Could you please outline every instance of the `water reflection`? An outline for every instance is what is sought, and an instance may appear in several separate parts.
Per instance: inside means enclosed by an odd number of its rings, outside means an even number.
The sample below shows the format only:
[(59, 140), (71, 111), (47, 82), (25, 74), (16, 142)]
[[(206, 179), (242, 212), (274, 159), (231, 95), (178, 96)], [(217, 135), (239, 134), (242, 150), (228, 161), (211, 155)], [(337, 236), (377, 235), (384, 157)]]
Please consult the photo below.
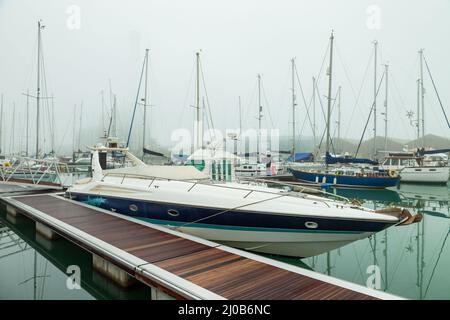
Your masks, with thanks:
[(447, 243), (450, 230), (450, 194), (448, 186), (427, 186), (402, 184), (398, 189), (388, 190), (335, 190), (336, 194), (352, 199), (364, 200), (363, 205), (372, 208), (382, 208), (392, 204), (408, 208), (411, 212), (422, 212), (424, 216), (422, 222), (408, 226), (391, 227), (371, 237), (319, 256), (301, 260), (314, 270), (353, 282), (365, 285), (370, 274), (366, 272), (371, 264), (378, 266), (381, 274), (381, 290), (412, 299), (450, 299), (450, 279), (446, 276), (446, 272), (450, 267), (450, 249)]
[[(96, 272), (92, 268), (92, 258), (91, 254), (79, 248), (75, 245), (63, 239), (59, 239), (55, 241), (50, 241), (36, 234), (33, 222), (24, 217), (13, 218), (6, 216), (4, 208), (0, 209), (0, 299), (130, 299), (150, 299), (150, 289), (144, 285), (138, 284), (126, 290), (119, 287)], [(81, 270), (81, 290), (69, 290), (66, 285), (67, 276), (66, 272), (69, 265), (78, 265)]]

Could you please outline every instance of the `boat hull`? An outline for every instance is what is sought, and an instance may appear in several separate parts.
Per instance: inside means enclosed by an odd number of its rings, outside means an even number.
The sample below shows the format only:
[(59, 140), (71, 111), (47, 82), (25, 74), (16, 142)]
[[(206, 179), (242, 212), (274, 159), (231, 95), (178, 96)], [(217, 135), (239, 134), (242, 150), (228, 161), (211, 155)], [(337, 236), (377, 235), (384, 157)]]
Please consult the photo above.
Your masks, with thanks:
[(448, 181), (450, 176), (450, 172), (448, 167), (404, 167), (400, 172), (401, 182), (414, 183), (419, 183), (442, 184), (446, 184)]
[(358, 188), (381, 189), (389, 187), (394, 187), (398, 185), (400, 178), (398, 177), (391, 177), (387, 176), (383, 177), (355, 176), (340, 175), (327, 173), (316, 172), (312, 171), (313, 172), (304, 171), (300, 170), (290, 169), (291, 174), (297, 179), (301, 181), (308, 182), (326, 184), (332, 185), (336, 187), (353, 188)]
[[(182, 204), (148, 201), (104, 195), (100, 196), (71, 192), (71, 196), (76, 200), (105, 209), (153, 223), (172, 227), (184, 232), (206, 239), (222, 243), (239, 248), (258, 252), (297, 257), (307, 257), (319, 254), (342, 246), (354, 241), (365, 238), (394, 224), (394, 222), (384, 221), (374, 221), (292, 215), (287, 215), (234, 210), (228, 210), (196, 206), (189, 206)], [(307, 227), (308, 223), (314, 223), (318, 226), (313, 229)]]

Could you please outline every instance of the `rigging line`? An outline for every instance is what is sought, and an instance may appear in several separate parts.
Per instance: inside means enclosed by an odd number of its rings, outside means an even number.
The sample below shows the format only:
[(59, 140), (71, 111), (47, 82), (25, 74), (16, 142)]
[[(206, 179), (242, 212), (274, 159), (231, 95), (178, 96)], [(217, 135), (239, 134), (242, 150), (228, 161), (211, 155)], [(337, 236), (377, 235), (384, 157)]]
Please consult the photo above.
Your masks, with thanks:
[(269, 117), (271, 128), (274, 128), (273, 120), (270, 113), (269, 103), (268, 102), (263, 82), (261, 80), (261, 87), (264, 99), (266, 103), (266, 109), (269, 116)]
[(185, 223), (179, 226), (174, 227), (173, 229), (178, 229), (187, 225), (194, 224), (207, 219), (232, 211), (244, 208), (245, 207), (265, 202), (277, 199), (283, 197), (288, 196), (285, 194), (281, 194), (283, 195), (277, 195), (273, 197), (266, 199), (259, 200), (246, 204), (227, 209), (203, 218), (198, 219), (194, 221)]
[(245, 117), (244, 119), (246, 120), (248, 119), (251, 108), (251, 107), (256, 99), (257, 85), (257, 81), (255, 81), (254, 84), (253, 91), (250, 100), (249, 100), (247, 105)]
[(439, 103), (446, 120), (448, 128), (450, 128), (450, 123), (448, 119), (447, 115), (443, 106), (440, 96), (438, 92), (433, 78), (429, 67), (424, 55), (423, 54), (423, 58), (429, 75), (433, 85), (433, 87), (437, 96)]
[[(209, 98), (204, 77), (204, 73), (202, 64), (201, 59), (199, 60), (201, 79), (202, 77), (202, 82), (205, 93), (206, 101), (207, 104), (206, 105), (208, 113), (206, 118), (207, 118), (208, 121), (208, 114), (209, 116), (209, 120), (211, 124), (212, 130), (213, 128), (214, 129), (214, 124), (213, 120), (212, 115)], [(213, 133), (213, 134), (215, 138), (215, 133), (214, 131), (213, 129)]]
[(139, 96), (144, 69), (146, 63), (146, 59), (144, 57), (144, 62), (143, 62), (141, 71), (139, 83), (135, 101), (134, 108), (130, 125), (130, 127), (128, 135), (126, 147), (130, 146), (129, 145), (132, 130), (135, 116), (136, 110), (138, 103)]
[(430, 285), (436, 270), (437, 266), (442, 254), (444, 248), (448, 237), (450, 233), (450, 228), (447, 233), (440, 249), (436, 263), (433, 268), (432, 272), (430, 276), (430, 279), (428, 283), (427, 287), (425, 291), (424, 297), (427, 295), (429, 288)]
[[(48, 90), (46, 73), (44, 55), (44, 47), (42, 43), (41, 44), (41, 60), (40, 58), (42, 69), (42, 74), (43, 88), (44, 98), (45, 96), (43, 107), (45, 107), (45, 111), (44, 115), (47, 114), (47, 121), (49, 121), (49, 126), (48, 126), (50, 134), (51, 136), (53, 132), (52, 128), (52, 124), (50, 120), (49, 103), (50, 98), (48, 95)], [(47, 126), (43, 125), (43, 151), (45, 154), (45, 145), (47, 140), (46, 137), (46, 132)]]
[(316, 86), (320, 85), (319, 84), (320, 77), (322, 73), (323, 69), (324, 66), (327, 59), (328, 54), (330, 46), (330, 41), (327, 41), (327, 45), (324, 56), (323, 57), (322, 63), (317, 76), (316, 79)]
[[(322, 101), (316, 85), (316, 90), (318, 98), (319, 98), (319, 102), (321, 106), (322, 114), (324, 118), (325, 123), (327, 123), (326, 115), (325, 114)], [(320, 142), (318, 146), (317, 152), (319, 152), (320, 149), (324, 138), (326, 133), (326, 125), (322, 134)], [(337, 97), (338, 92), (337, 92), (335, 97), (333, 100), (333, 104), (331, 110), (331, 114), (334, 109), (336, 103)], [(330, 135), (330, 140), (333, 152), (333, 153), (335, 152), (333, 142), (331, 137)]]
[[(392, 67), (391, 65), (389, 68), (388, 75), (390, 76), (391, 82), (393, 85), (394, 90), (397, 95), (397, 97), (400, 101), (400, 104), (402, 108), (404, 113), (403, 114), (399, 114), (399, 118), (402, 123), (403, 127), (406, 127), (410, 132), (411, 133), (407, 136), (415, 136), (415, 130), (412, 126), (408, 124), (405, 126), (405, 122), (403, 118), (405, 113), (409, 111), (406, 109), (403, 97), (402, 97), (395, 77), (393, 72), (391, 71)], [(397, 113), (399, 112), (398, 108), (393, 108)]]
[[(382, 84), (383, 80), (385, 76), (385, 72), (383, 72), (382, 76), (379, 83), (376, 93), (375, 98), (372, 104), (367, 121), (365, 125), (364, 129), (359, 142), (355, 155), (355, 159), (357, 157), (362, 141), (370, 119), (374, 108), (375, 102), (376, 97), (377, 97)], [(375, 136), (374, 139), (376, 138)]]
[(178, 121), (178, 127), (181, 127), (181, 123), (184, 118), (184, 114), (186, 107), (187, 102), (190, 91), (191, 93), (191, 88), (193, 81), (195, 67), (196, 63), (194, 61), (192, 65), (191, 73), (188, 84), (187, 91), (186, 91), (182, 106), (181, 110), (181, 114)]
[[(355, 104), (353, 107), (350, 118), (348, 123), (351, 123), (353, 118), (354, 113), (355, 115), (355, 110), (358, 105), (361, 95), (362, 91), (364, 87), (368, 72), (369, 68), (371, 65), (372, 59), (374, 55), (374, 54), (373, 50), (372, 53), (369, 58), (365, 71), (361, 85), (356, 99)], [(344, 136), (347, 137), (348, 135), (348, 131), (351, 127), (352, 126), (348, 126), (347, 128)]]
[[(302, 125), (299, 129), (298, 134), (301, 140), (301, 136), (303, 132), (304, 127), (306, 123), (307, 117), (305, 117), (304, 116)], [(308, 108), (310, 108), (312, 104), (312, 101), (313, 97), (311, 97), (310, 100)]]
[[(311, 130), (314, 130), (314, 126), (311, 120), (311, 119), (306, 101), (304, 93), (299, 76), (296, 64), (294, 64), (294, 69), (296, 74), (297, 82), (298, 82), (302, 97), (303, 103), (304, 103), (307, 116), (308, 119), (311, 127)], [(295, 121), (295, 120), (296, 119), (292, 120)], [(312, 102), (312, 99), (311, 100)]]
[(337, 53), (342, 66), (344, 71), (344, 73), (349, 83), (349, 84), (353, 94), (355, 101), (357, 97), (352, 83), (348, 74), (347, 69), (343, 61), (343, 59), (340, 53), (340, 51), (336, 40), (335, 39), (335, 43), (336, 51)]
[(65, 140), (68, 130), (71, 129), (71, 125), (70, 125), (72, 121), (72, 119), (70, 118), (68, 119), (69, 125), (65, 126), (65, 130), (63, 135), (61, 139), (61, 143), (59, 145), (58, 149), (56, 150), (56, 154), (57, 154), (61, 151), (63, 144), (63, 143)]

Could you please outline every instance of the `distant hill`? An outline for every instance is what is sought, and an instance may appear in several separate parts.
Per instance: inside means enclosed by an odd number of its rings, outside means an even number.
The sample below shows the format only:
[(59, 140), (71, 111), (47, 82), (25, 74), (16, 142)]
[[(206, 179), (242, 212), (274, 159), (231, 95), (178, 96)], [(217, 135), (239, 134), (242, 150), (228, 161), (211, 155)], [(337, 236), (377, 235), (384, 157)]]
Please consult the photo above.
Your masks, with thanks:
[[(394, 138), (387, 138), (387, 146), (385, 149), (385, 138), (380, 136), (376, 136), (376, 149), (382, 157), (384, 151), (401, 151), (404, 149), (411, 149), (423, 146), (435, 149), (450, 148), (450, 139), (443, 137), (429, 134), (424, 137), (424, 142), (422, 145), (422, 139), (416, 140), (406, 140)], [(353, 155), (355, 154), (359, 141), (351, 139), (333, 139), (331, 149), (332, 153), (334, 148), (334, 152), (339, 153), (347, 152)], [(366, 157), (372, 157), (374, 146), (374, 138), (370, 138), (362, 142), (357, 156)], [(305, 137), (296, 142), (296, 149), (300, 152), (313, 152), (313, 139), (310, 137)], [(292, 147), (292, 142), (291, 137), (282, 136), (280, 139), (280, 150), (290, 150)], [(325, 141), (323, 141), (320, 149), (320, 153), (325, 152)]]

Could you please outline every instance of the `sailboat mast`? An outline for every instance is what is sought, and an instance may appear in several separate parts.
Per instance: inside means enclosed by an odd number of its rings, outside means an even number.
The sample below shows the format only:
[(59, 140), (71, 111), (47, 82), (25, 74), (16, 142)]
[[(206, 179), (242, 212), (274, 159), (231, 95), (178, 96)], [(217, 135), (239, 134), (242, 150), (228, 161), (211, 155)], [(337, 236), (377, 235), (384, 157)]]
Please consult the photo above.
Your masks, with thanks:
[(424, 123), (425, 125), (424, 118), (424, 110), (425, 112), (424, 103), (425, 93), (423, 77), (423, 49), (419, 49), (420, 63), (420, 82), (421, 102), (421, 124), (420, 122), (422, 129), (422, 147), (426, 146), (425, 145), (424, 137), (425, 135), (425, 128)]
[(385, 97), (384, 106), (385, 110), (384, 111), (385, 131), (385, 143), (384, 150), (387, 151), (388, 133), (388, 73), (389, 65), (387, 64), (385, 64)]
[(343, 150), (339, 150), (341, 149), (341, 86), (339, 86), (338, 91), (338, 129), (337, 127), (338, 135), (338, 139), (339, 147), (337, 151), (337, 152), (341, 152)]
[(55, 122), (54, 105), (54, 98), (53, 93), (51, 97), (52, 102), (51, 107), (52, 111), (51, 112), (51, 151), (52, 155), (54, 155), (54, 151), (55, 131)]
[(374, 45), (374, 101), (373, 105), (374, 117), (374, 125), (373, 130), (374, 134), (373, 149), (373, 156), (376, 157), (377, 151), (376, 141), (377, 133), (377, 78), (378, 48), (378, 41), (375, 40), (373, 43)]
[(313, 117), (313, 142), (314, 146), (313, 147), (314, 151), (317, 145), (316, 140), (316, 112), (315, 101), (316, 91), (315, 93), (316, 87), (316, 81), (315, 77), (312, 78), (313, 84), (313, 94), (312, 99)]
[(202, 148), (202, 134), (201, 121), (202, 117), (201, 116), (200, 95), (200, 54), (198, 51), (196, 54), (196, 116), (197, 128), (196, 144), (196, 148)]
[(37, 64), (37, 92), (36, 96), (37, 106), (36, 127), (36, 158), (39, 158), (39, 129), (40, 109), (40, 70), (41, 60), (40, 62), (41, 55), (40, 50), (41, 52), (41, 30), (44, 26), (41, 26), (41, 20), (39, 20), (38, 23), (38, 43)]
[(113, 136), (115, 137), (119, 136), (117, 134), (117, 97), (115, 93), (113, 96), (113, 131)]
[(82, 150), (81, 149), (81, 139), (82, 123), (83, 106), (83, 101), (81, 101), (80, 110), (79, 125), (78, 142), (78, 151)]
[(26, 106), (26, 149), (25, 153), (28, 158), (29, 152), (29, 91), (27, 88)]
[(0, 111), (0, 154), (1, 154), (3, 150), (2, 149), (3, 146), (2, 141), (3, 135), (2, 137), (3, 125), (3, 93), (1, 94)]
[[(330, 122), (331, 114), (332, 84), (332, 72), (333, 52), (334, 32), (332, 31), (330, 38), (330, 57), (328, 73), (329, 78), (328, 91), (328, 95), (327, 116), (327, 130), (326, 136), (327, 134), (326, 141), (326, 153), (329, 153), (330, 147)], [(326, 167), (328, 167), (328, 164), (326, 164)]]
[(419, 147), (420, 131), (420, 78), (418, 78), (417, 81), (417, 105), (416, 118), (417, 136), (417, 147)]
[(296, 139), (295, 130), (296, 125), (295, 120), (295, 108), (296, 104), (295, 89), (295, 62), (294, 58), (291, 59), (292, 69), (292, 155), (295, 162), (295, 157)]
[(258, 120), (258, 124), (257, 143), (257, 162), (260, 163), (261, 159), (260, 157), (261, 129), (262, 112), (261, 97), (261, 76), (262, 75), (258, 74)]
[[(241, 104), (241, 96), (238, 97), (239, 105), (239, 134), (238, 136), (240, 141), (242, 138), (242, 121)], [(239, 147), (241, 149), (241, 145), (242, 147), (241, 143)], [(243, 150), (239, 150), (241, 151)]]
[(146, 134), (147, 106), (147, 95), (148, 85), (147, 87), (148, 81), (148, 55), (149, 49), (146, 49), (145, 58), (145, 72), (144, 97), (143, 106), (144, 110), (143, 115), (143, 140), (142, 151), (143, 151), (142, 160), (144, 157), (144, 151), (146, 144)]

